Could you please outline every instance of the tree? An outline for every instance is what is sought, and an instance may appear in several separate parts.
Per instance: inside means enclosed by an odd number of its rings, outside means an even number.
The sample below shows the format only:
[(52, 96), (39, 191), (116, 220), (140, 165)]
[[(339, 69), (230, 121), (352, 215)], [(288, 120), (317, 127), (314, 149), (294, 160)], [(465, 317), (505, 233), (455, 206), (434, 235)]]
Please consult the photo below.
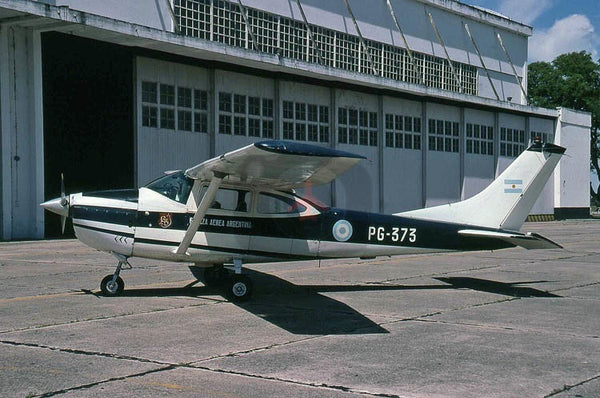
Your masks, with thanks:
[[(600, 178), (600, 143), (599, 139), (600, 117), (600, 61), (594, 62), (590, 53), (583, 51), (560, 55), (550, 63), (546, 62), (536, 62), (529, 65), (528, 78), (528, 99), (530, 104), (548, 108), (563, 107), (590, 112), (592, 116), (591, 139), (591, 154), (590, 167)], [(590, 193), (592, 201), (600, 205), (600, 187), (594, 190), (590, 183)]]

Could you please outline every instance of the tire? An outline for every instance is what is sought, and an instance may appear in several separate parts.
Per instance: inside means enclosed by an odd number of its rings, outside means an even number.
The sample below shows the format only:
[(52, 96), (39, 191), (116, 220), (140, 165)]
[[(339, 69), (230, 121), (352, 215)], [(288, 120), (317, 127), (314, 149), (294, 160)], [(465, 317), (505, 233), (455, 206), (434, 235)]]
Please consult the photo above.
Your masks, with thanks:
[(227, 279), (228, 273), (222, 266), (215, 266), (204, 269), (202, 281), (205, 286), (211, 287), (218, 286), (222, 286)]
[(104, 296), (111, 297), (121, 295), (124, 289), (124, 283), (121, 277), (119, 275), (115, 282), (112, 282), (114, 275), (107, 275), (101, 282), (100, 287), (101, 291)]
[(229, 300), (233, 302), (243, 302), (249, 300), (251, 296), (253, 289), (252, 283), (251, 279), (244, 275), (233, 275), (230, 279), (227, 284), (227, 288), (226, 295)]

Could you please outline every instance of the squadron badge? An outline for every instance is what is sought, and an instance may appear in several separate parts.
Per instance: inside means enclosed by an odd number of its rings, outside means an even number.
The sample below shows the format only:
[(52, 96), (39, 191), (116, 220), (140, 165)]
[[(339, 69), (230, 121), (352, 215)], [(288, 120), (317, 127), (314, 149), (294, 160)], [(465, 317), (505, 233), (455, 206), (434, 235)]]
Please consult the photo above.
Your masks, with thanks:
[(162, 228), (169, 228), (172, 224), (172, 217), (171, 213), (160, 213), (159, 216), (158, 225)]

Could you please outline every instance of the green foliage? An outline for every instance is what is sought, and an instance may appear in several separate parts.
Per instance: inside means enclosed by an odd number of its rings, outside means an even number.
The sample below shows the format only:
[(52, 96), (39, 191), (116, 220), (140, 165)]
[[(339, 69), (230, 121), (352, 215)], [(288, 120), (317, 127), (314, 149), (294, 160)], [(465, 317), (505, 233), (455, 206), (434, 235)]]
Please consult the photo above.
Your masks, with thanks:
[[(530, 104), (547, 108), (564, 107), (592, 113), (591, 142), (591, 154), (590, 167), (600, 177), (600, 166), (599, 162), (600, 152), (599, 130), (600, 126), (600, 62), (594, 62), (590, 53), (583, 51), (560, 55), (550, 63), (546, 62), (537, 62), (530, 64), (528, 72), (528, 99)], [(590, 192), (593, 202), (600, 202), (600, 188), (596, 191), (590, 187)]]

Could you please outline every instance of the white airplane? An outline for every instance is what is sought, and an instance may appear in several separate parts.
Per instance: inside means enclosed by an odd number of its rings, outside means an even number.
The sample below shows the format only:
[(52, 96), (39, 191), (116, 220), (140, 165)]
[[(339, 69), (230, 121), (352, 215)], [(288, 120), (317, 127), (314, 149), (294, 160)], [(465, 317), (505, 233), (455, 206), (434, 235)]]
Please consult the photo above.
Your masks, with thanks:
[(295, 194), (295, 188), (328, 183), (364, 158), (355, 154), (296, 142), (276, 141), (259, 142), (208, 160), (185, 171), (171, 172), (137, 190), (115, 190), (65, 195), (63, 183), (61, 197), (40, 204), (46, 209), (62, 216), (63, 228), (66, 217), (72, 217), (76, 237), (90, 247), (113, 254), (119, 260), (115, 272), (101, 280), (101, 291), (106, 297), (123, 293), (124, 284), (119, 274), (131, 256), (190, 263), (204, 268), (204, 284), (209, 285), (223, 284), (230, 300), (240, 301), (248, 299), (252, 292), (252, 282), (243, 272), (242, 264), (272, 261), (386, 256), (413, 253), (452, 251), (492, 250), (517, 246), (529, 249), (557, 248), (561, 246), (535, 233), (517, 233), (566, 148), (535, 140), (504, 172), (479, 194), (460, 202), (388, 215), (325, 207)]

